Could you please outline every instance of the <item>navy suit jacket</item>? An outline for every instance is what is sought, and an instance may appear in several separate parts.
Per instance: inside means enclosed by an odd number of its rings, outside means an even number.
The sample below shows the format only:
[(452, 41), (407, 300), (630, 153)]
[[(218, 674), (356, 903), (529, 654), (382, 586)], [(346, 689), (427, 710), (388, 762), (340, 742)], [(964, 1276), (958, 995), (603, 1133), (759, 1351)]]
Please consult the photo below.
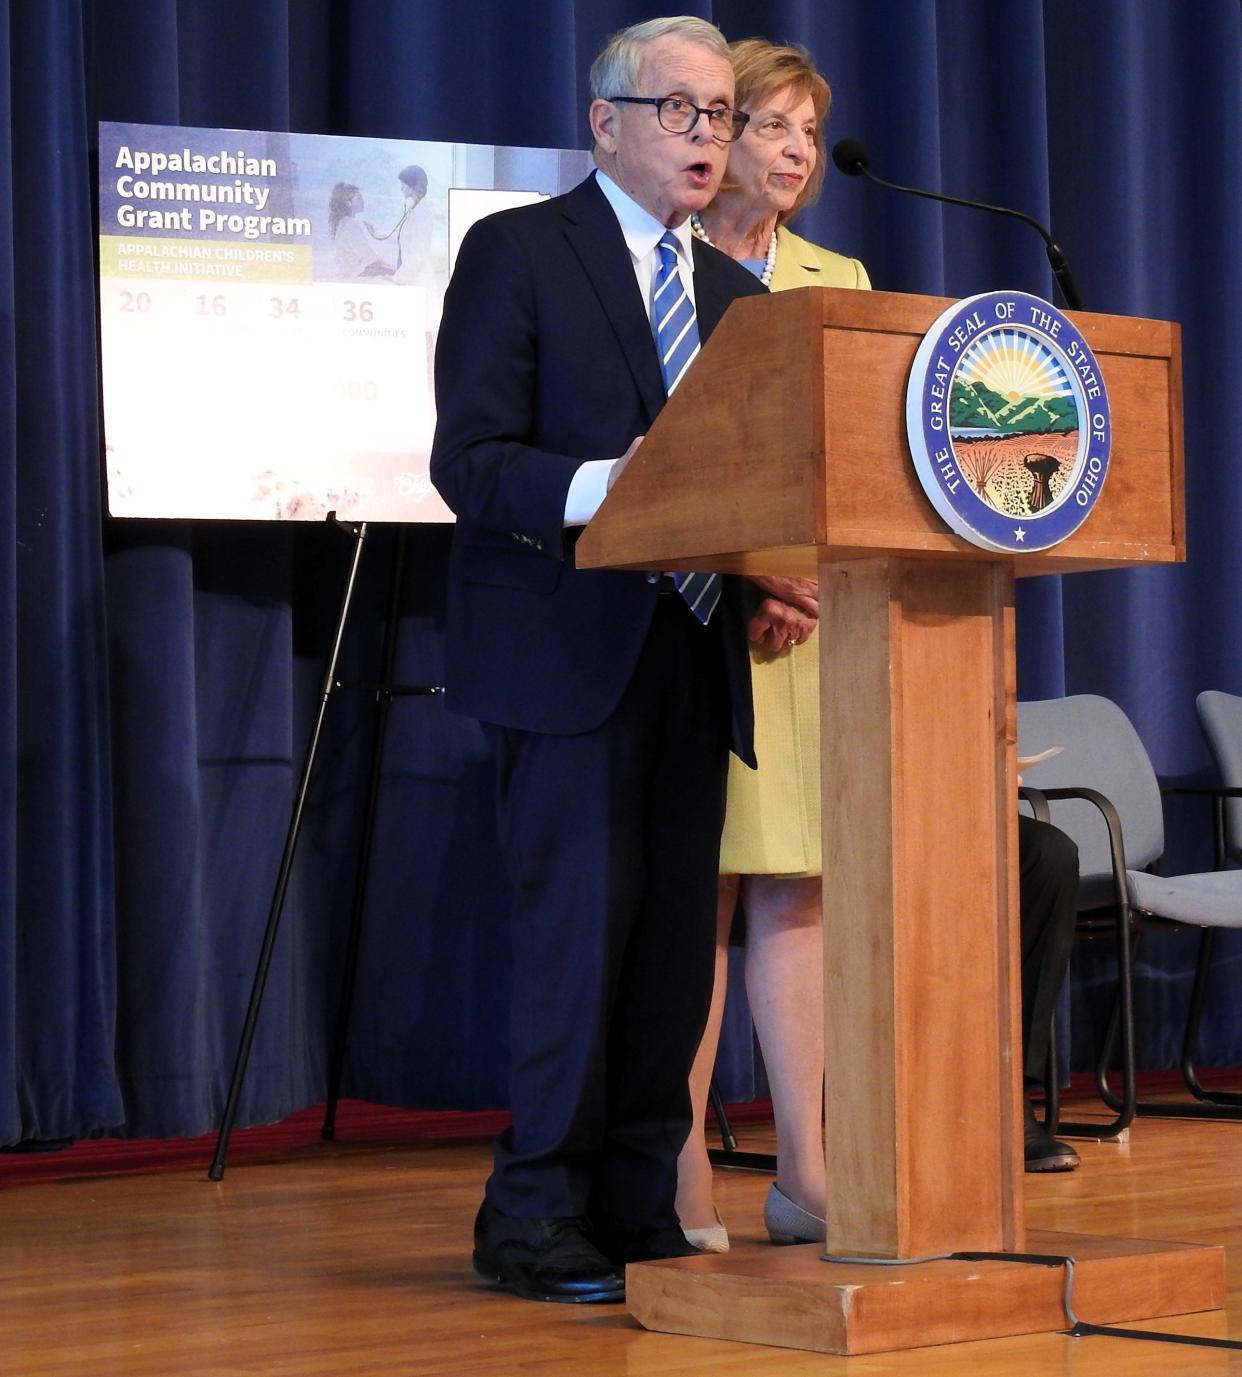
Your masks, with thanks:
[[(585, 459), (614, 459), (648, 429), (667, 399), (652, 331), (619, 223), (593, 176), (562, 197), (486, 217), (465, 235), (447, 292), (436, 354), (437, 425), (431, 461), (432, 481), (458, 518), (449, 573), (446, 684), (448, 706), (487, 723), (562, 735), (590, 730), (608, 719), (631, 676), (660, 595), (644, 572), (577, 570), (572, 553), (578, 530), (562, 527), (571, 478)], [(753, 756), (749, 669), (739, 580), (728, 578), (718, 614), (732, 702), (734, 749), (748, 762)], [(695, 241), (695, 300), (701, 338), (706, 338), (733, 299), (765, 290), (747, 270), (714, 249)]]

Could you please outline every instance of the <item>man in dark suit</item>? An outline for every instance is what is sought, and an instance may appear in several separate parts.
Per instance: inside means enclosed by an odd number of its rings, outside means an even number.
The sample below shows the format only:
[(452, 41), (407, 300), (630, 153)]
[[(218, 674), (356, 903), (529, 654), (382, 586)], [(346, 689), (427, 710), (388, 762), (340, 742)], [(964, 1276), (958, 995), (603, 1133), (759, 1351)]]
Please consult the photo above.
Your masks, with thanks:
[(728, 745), (752, 757), (749, 674), (741, 600), (733, 579), (690, 582), (670, 572), (585, 571), (575, 568), (573, 543), (730, 301), (763, 290), (745, 269), (691, 237), (687, 217), (711, 201), (744, 118), (732, 111), (733, 75), (724, 38), (706, 22), (687, 17), (651, 21), (614, 35), (592, 68), (590, 120), (598, 172), (564, 197), (485, 218), (465, 236), (446, 298), (436, 357), (437, 427), (430, 470), (435, 484), (458, 518), (450, 567), (446, 680), (449, 706), (482, 720), (496, 755), (502, 844), (514, 883), (511, 1090), (513, 1127), (500, 1138), (475, 1231), (475, 1269), (529, 1299), (620, 1300), (626, 1262), (689, 1253), (674, 1210), (676, 1157), (691, 1124), (687, 1077), (710, 999), (717, 862)]

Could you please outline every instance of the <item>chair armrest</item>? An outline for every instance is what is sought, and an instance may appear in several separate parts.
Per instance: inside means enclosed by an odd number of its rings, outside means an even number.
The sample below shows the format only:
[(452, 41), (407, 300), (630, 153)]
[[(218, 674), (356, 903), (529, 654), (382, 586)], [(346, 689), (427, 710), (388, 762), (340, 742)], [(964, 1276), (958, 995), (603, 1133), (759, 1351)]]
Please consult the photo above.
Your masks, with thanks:
[(1120, 913), (1127, 922), (1129, 918), (1129, 904), (1126, 880), (1126, 864), (1120, 819), (1115, 806), (1109, 798), (1098, 791), (1088, 788), (1060, 787), (1041, 790), (1046, 800), (1063, 800), (1078, 799), (1092, 804), (1100, 813), (1108, 832), (1116, 902)]
[(1021, 785), (1018, 789), (1019, 798), (1029, 804), (1033, 815), (1036, 820), (1043, 822), (1050, 822), (1050, 811), (1045, 794), (1040, 790), (1031, 786)]

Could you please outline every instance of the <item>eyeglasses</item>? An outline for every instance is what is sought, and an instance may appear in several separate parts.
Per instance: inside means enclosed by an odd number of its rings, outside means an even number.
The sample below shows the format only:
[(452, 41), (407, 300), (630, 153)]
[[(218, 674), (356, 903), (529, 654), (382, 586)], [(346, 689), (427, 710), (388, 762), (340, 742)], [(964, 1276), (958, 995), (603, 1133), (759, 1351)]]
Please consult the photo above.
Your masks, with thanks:
[(679, 97), (650, 98), (623, 96), (610, 97), (610, 102), (650, 105), (655, 106), (659, 123), (667, 132), (678, 134), (689, 132), (697, 125), (700, 116), (706, 116), (711, 136), (717, 141), (723, 143), (735, 141), (741, 136), (750, 118), (748, 114), (726, 106), (700, 107)]

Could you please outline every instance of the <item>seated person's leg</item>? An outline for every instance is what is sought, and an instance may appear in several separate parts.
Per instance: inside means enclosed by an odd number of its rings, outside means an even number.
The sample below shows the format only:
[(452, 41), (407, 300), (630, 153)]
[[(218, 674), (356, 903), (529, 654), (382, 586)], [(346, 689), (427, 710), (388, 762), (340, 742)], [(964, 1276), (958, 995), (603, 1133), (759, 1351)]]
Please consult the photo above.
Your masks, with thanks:
[[(1040, 1081), (1044, 1076), (1053, 1011), (1066, 975), (1073, 939), (1078, 888), (1078, 853), (1074, 842), (1055, 826), (1019, 814), (1019, 873), (1020, 899), (1023, 1070), (1025, 1082)], [(1025, 1164), (1028, 1172), (1072, 1169), (1078, 1165), (1079, 1158), (1071, 1146), (1053, 1139), (1037, 1121), (1030, 1100), (1025, 1100)]]

